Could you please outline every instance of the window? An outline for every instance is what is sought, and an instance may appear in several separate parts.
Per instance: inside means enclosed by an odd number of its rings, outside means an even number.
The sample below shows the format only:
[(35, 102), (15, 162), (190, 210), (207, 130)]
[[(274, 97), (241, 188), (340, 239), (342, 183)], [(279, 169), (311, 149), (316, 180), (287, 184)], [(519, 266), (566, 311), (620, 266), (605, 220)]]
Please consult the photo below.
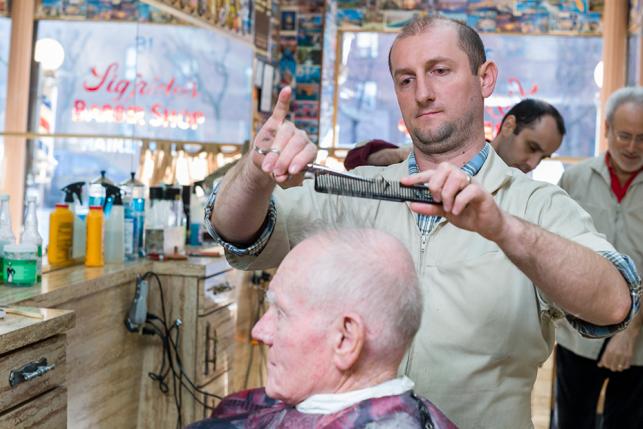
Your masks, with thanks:
[[(498, 63), (500, 72), (494, 95), (485, 101), (485, 122), (491, 134), (509, 108), (522, 98), (531, 97), (544, 99), (557, 107), (565, 119), (568, 131), (558, 155), (574, 157), (588, 157), (594, 155), (598, 96), (600, 89), (594, 82), (594, 70), (601, 59), (602, 41), (599, 37), (539, 36), (484, 34), (483, 38), (487, 51), (487, 56)], [(341, 69), (338, 78), (338, 110), (336, 145), (342, 147), (350, 147), (357, 142), (374, 138), (380, 138), (399, 144), (410, 143), (400, 114), (387, 64), (388, 52), (395, 35), (390, 33), (354, 33), (346, 32), (343, 38)], [(373, 81), (377, 87), (377, 91), (372, 91)], [(365, 48), (366, 42), (370, 41), (370, 49)], [(370, 55), (376, 49), (377, 55)]]
[[(208, 149), (207, 143), (242, 144), (250, 138), (252, 105), (251, 90), (253, 52), (250, 45), (207, 30), (181, 25), (165, 25), (124, 22), (78, 22), (42, 20), (38, 22), (35, 52), (38, 59), (37, 79), (32, 84), (32, 106), (30, 130), (35, 133), (61, 135), (66, 137), (44, 137), (30, 143), (30, 160), (27, 176), (27, 193), (38, 195), (41, 202), (39, 215), (41, 235), (47, 240), (48, 216), (55, 203), (62, 199), (61, 187), (76, 181), (90, 181), (106, 170), (108, 178), (117, 183), (129, 179), (129, 173), (149, 164), (150, 152), (157, 149), (161, 157), (168, 158), (181, 150), (197, 152)], [(180, 161), (186, 157), (178, 156), (167, 163), (169, 168), (176, 168), (178, 179), (187, 175), (177, 173), (187, 163)]]
[[(40, 71), (39, 95), (36, 109), (49, 108), (53, 121), (49, 126), (58, 133), (123, 135), (191, 141), (242, 144), (250, 135), (252, 48), (247, 45), (203, 29), (184, 26), (105, 22), (98, 25), (92, 22), (39, 21), (37, 40), (49, 39), (58, 42), (64, 54), (64, 61), (57, 71)], [(56, 91), (42, 90), (49, 85)]]
[(638, 85), (638, 77), (641, 72), (641, 61), (640, 54), (641, 36), (630, 34), (628, 38), (628, 52), (627, 75), (627, 79), (626, 86), (634, 86)]
[[(10, 32), (11, 30), (11, 20), (8, 18), (0, 16), (0, 132), (4, 131), (5, 123), (5, 113), (6, 105), (8, 69)], [(4, 159), (4, 148), (2, 135), (0, 138), (0, 160)]]

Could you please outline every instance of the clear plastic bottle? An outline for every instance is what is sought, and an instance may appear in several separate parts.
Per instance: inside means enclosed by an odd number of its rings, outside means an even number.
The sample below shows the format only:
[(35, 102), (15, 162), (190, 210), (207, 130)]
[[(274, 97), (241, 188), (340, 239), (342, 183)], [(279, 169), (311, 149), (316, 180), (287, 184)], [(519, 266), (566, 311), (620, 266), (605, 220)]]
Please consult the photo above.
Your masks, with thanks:
[(84, 261), (86, 249), (86, 219), (89, 209), (89, 205), (83, 205), (82, 193), (85, 182), (76, 182), (68, 185), (61, 190), (65, 193), (65, 201), (74, 214), (73, 219), (73, 239), (71, 253), (71, 259), (79, 259)]
[(145, 213), (145, 203), (146, 189), (144, 184), (135, 178), (135, 173), (131, 171), (131, 178), (120, 185), (122, 190), (124, 191), (123, 200), (125, 211), (125, 227), (126, 257), (130, 260), (144, 255), (143, 237)]
[(125, 227), (124, 210), (122, 198), (122, 192), (118, 186), (104, 184), (106, 191), (107, 198), (112, 201), (112, 207), (109, 214), (105, 216), (104, 223), (104, 229), (105, 233), (103, 246), (104, 250), (104, 263), (123, 263), (125, 259)]
[(12, 230), (9, 202), (9, 195), (4, 194), (0, 196), (0, 268), (4, 273), (3, 258), (3, 250), (5, 245), (15, 244), (15, 237)]
[(20, 241), (21, 244), (28, 244), (35, 245), (37, 249), (37, 281), (41, 281), (42, 271), (42, 246), (43, 240), (38, 231), (37, 208), (37, 199), (34, 195), (27, 198), (27, 208), (25, 216), (24, 226)]
[(165, 205), (164, 196), (165, 198), (164, 188), (160, 186), (150, 187), (149, 194), (149, 206), (145, 211), (145, 215), (144, 224), (145, 228), (144, 247), (144, 251), (146, 255), (162, 255), (164, 252), (164, 229), (169, 216), (164, 209)]

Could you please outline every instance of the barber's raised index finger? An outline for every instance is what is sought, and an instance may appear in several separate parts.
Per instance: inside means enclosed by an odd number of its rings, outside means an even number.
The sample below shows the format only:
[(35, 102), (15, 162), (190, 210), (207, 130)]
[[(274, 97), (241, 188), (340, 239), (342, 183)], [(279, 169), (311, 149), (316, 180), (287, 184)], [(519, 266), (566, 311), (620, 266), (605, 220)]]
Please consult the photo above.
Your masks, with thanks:
[(288, 85), (280, 91), (277, 102), (274, 108), (272, 113), (271, 118), (279, 122), (280, 123), (284, 121), (289, 113), (292, 90)]

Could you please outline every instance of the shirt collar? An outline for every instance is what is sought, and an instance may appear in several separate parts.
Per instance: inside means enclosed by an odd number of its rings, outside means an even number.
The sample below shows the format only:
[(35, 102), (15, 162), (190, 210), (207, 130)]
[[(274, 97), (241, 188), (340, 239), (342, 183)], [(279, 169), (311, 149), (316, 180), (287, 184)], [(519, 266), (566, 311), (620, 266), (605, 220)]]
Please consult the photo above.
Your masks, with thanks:
[(338, 412), (355, 404), (365, 400), (389, 396), (399, 395), (413, 389), (415, 383), (404, 375), (403, 377), (393, 379), (380, 384), (363, 389), (349, 392), (329, 394), (319, 394), (313, 395), (300, 403), (296, 407), (297, 411), (307, 414), (330, 414)]
[[(489, 154), (490, 148), (491, 147), (489, 143), (485, 143), (481, 151), (465, 164), (461, 169), (462, 170), (471, 176), (475, 176), (479, 172), (486, 160)], [(415, 156), (414, 151), (411, 151), (408, 160), (408, 171), (410, 175), (416, 174), (420, 173)]]

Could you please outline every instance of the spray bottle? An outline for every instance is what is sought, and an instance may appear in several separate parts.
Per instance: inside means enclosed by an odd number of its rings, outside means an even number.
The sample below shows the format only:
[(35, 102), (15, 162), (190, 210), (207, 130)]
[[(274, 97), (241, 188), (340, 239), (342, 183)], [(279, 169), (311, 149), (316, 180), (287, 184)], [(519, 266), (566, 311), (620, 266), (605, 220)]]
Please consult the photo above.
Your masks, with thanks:
[(21, 244), (28, 244), (35, 245), (37, 249), (37, 281), (40, 281), (42, 274), (42, 246), (43, 240), (38, 231), (37, 208), (37, 199), (34, 195), (27, 198), (27, 210), (25, 215), (24, 228), (21, 238)]
[(4, 267), (2, 263), (4, 251), (4, 246), (10, 244), (15, 244), (15, 237), (12, 231), (9, 202), (9, 195), (4, 194), (0, 196), (0, 268), (4, 273)]
[[(110, 200), (112, 205), (110, 212), (105, 215), (105, 232), (104, 253), (105, 263), (123, 263), (125, 258), (125, 226), (124, 211), (121, 190), (118, 186), (111, 185), (104, 183), (103, 185), (106, 190), (106, 206)], [(127, 249), (131, 253), (133, 249)]]
[[(83, 206), (82, 195), (82, 189), (84, 185), (84, 182), (74, 182), (61, 189), (65, 194), (64, 203), (69, 204), (72, 209), (74, 215), (73, 220), (73, 236), (71, 256), (72, 259), (84, 259), (86, 250), (86, 218), (88, 211), (88, 206)], [(74, 194), (78, 198), (74, 200)]]
[[(125, 236), (126, 247), (125, 257), (129, 260), (144, 256), (143, 233), (144, 229), (145, 207), (145, 185), (141, 182), (135, 179), (135, 173), (131, 172), (131, 178), (121, 184), (121, 188), (124, 192), (124, 196), (123, 201), (125, 209)], [(132, 244), (131, 254), (129, 248), (127, 243), (131, 238)]]

